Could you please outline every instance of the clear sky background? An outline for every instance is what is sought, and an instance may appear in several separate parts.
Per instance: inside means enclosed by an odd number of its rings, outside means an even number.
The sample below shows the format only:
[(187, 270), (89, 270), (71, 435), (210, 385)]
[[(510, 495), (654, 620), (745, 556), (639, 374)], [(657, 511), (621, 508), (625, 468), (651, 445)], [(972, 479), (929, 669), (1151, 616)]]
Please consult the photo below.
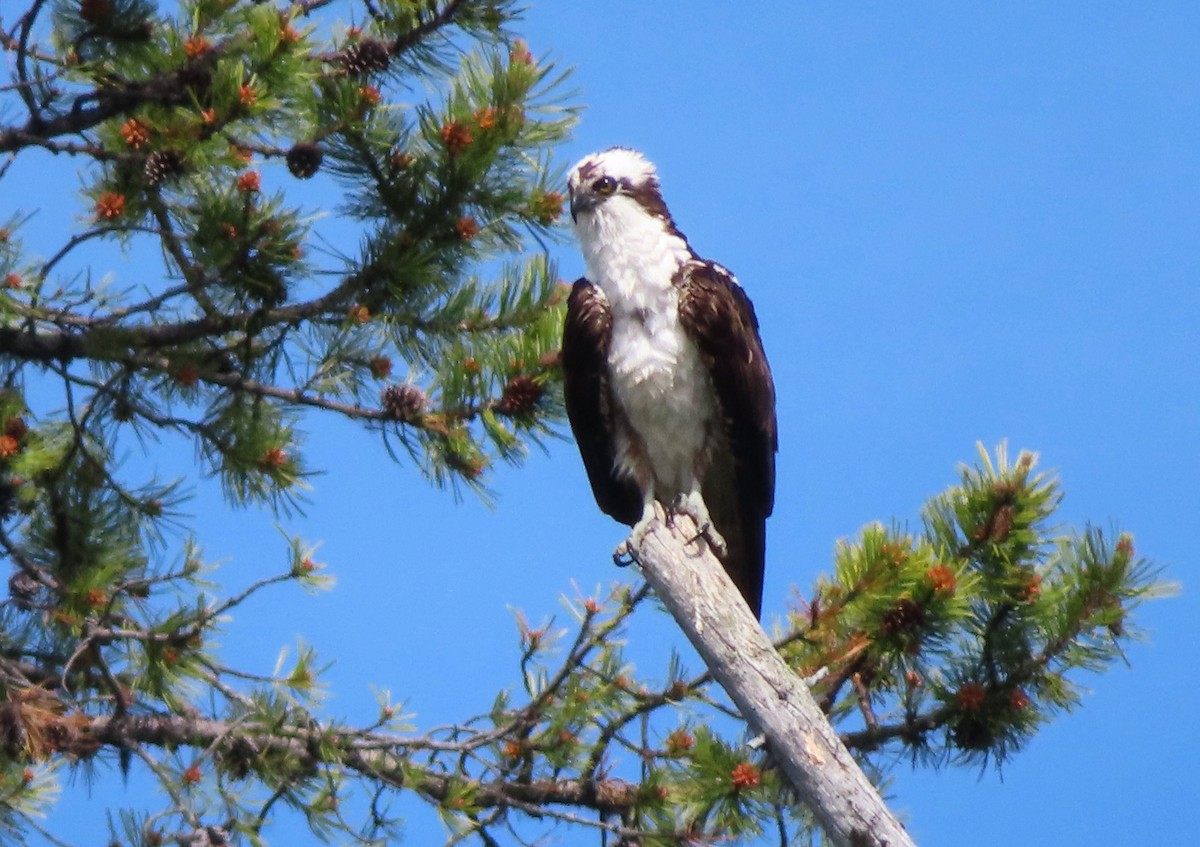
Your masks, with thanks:
[[(1200, 6), (1194, 2), (646, 3), (535, 3), (522, 30), (534, 52), (576, 67), (573, 81), (588, 109), (561, 163), (615, 143), (638, 147), (658, 164), (667, 203), (697, 251), (733, 269), (756, 303), (779, 394), (780, 450), (776, 514), (769, 524), (765, 617), (769, 626), (829, 565), (834, 542), (873, 520), (914, 520), (922, 501), (954, 481), (959, 461), (975, 461), (975, 441), (1034, 449), (1064, 480), (1063, 520), (1132, 530), (1140, 553), (1170, 566), (1168, 576), (1185, 584), (1181, 597), (1148, 605), (1138, 617), (1151, 639), (1129, 650), (1130, 667), (1082, 680), (1091, 690), (1081, 710), (1050, 725), (1002, 771), (915, 771), (897, 764), (891, 801), (924, 847), (1191, 843), (1200, 827), (1195, 719), (1200, 703), (1200, 608), (1192, 588), (1200, 505)], [(322, 468), (305, 515), (283, 520), (284, 528), (324, 543), (318, 555), (340, 580), (332, 595), (277, 590), (250, 604), (229, 625), (224, 648), (235, 664), (270, 670), (280, 646), (302, 639), (332, 661), (330, 713), (367, 721), (373, 712), (372, 684), (389, 688), (427, 728), (485, 711), (499, 688), (518, 684), (514, 606), (536, 621), (561, 611), (558, 597), (618, 579), (608, 554), (624, 532), (596, 509), (573, 445), (565, 440), (492, 478), (500, 498), (494, 509), (429, 489), (412, 466), (389, 463), (378, 441), (339, 421), (311, 418), (307, 426), (312, 463)], [(229, 514), (218, 492), (202, 489), (190, 504), (207, 557), (225, 562), (216, 579), (236, 588), (286, 566), (284, 544), (263, 513)], [(630, 638), (643, 671), (662, 675), (669, 647), (683, 643), (668, 619), (646, 607)], [(91, 802), (72, 801), (53, 824), (75, 826), (76, 843), (102, 843), (95, 822), (114, 795), (98, 787)], [(440, 826), (413, 803), (407, 844), (440, 843)], [(583, 263), (570, 240), (553, 249), (565, 279), (579, 275)], [(191, 452), (158, 457), (164, 468), (188, 467)]]

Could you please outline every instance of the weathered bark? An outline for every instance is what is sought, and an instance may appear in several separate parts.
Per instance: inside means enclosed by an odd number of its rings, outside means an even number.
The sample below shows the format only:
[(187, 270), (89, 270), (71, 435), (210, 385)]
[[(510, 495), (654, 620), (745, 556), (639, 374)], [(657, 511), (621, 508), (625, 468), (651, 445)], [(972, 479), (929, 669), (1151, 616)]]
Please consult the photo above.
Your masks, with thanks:
[(830, 839), (840, 847), (905, 847), (914, 843), (839, 739), (803, 682), (783, 661), (704, 541), (691, 541), (697, 534), (691, 519), (679, 516), (670, 527), (660, 520), (651, 526), (636, 554), (648, 581), (750, 725), (766, 737), (770, 750), (801, 799), (808, 804)]

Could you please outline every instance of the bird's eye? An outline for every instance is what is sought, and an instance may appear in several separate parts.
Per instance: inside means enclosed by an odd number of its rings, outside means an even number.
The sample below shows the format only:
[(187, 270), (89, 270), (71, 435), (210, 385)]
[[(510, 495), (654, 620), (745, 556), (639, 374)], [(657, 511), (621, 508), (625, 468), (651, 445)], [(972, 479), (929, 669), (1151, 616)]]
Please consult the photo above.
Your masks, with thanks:
[(606, 196), (612, 195), (617, 190), (617, 183), (615, 179), (610, 176), (602, 176), (593, 183), (592, 188), (597, 193)]

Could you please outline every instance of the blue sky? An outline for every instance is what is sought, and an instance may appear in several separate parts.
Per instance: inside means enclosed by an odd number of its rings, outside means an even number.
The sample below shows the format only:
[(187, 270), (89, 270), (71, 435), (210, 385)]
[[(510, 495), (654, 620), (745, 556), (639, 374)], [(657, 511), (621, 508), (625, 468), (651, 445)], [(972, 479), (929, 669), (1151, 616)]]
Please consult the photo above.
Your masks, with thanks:
[[(522, 29), (534, 52), (576, 67), (573, 81), (588, 109), (561, 163), (618, 142), (639, 148), (658, 164), (667, 202), (697, 251), (734, 269), (756, 304), (779, 392), (780, 447), (777, 510), (769, 525), (765, 620), (781, 616), (794, 584), (804, 591), (827, 568), (834, 543), (872, 520), (914, 519), (922, 501), (955, 480), (958, 462), (975, 460), (975, 441), (1034, 449), (1064, 480), (1063, 520), (1131, 529), (1140, 553), (1169, 565), (1183, 595), (1147, 606), (1139, 618), (1151, 640), (1129, 650), (1130, 667), (1082, 680), (1091, 690), (1081, 710), (1052, 724), (1003, 770), (894, 771), (893, 801), (921, 845), (1189, 843), (1200, 825), (1194, 772), (1200, 745), (1190, 728), (1200, 702), (1200, 611), (1190, 587), (1200, 500), (1200, 292), (1200, 4), (1162, 1), (1151, 4), (1079, 2), (950, 3), (537, 3)], [(501, 497), (494, 509), (429, 489), (412, 467), (388, 463), (378, 442), (343, 422), (312, 419), (306, 429), (319, 476), (305, 516), (282, 520), (283, 527), (315, 541), (340, 584), (331, 595), (275, 592), (253, 603), (230, 624), (224, 648), (238, 663), (269, 671), (279, 647), (301, 638), (333, 661), (331, 714), (369, 716), (372, 684), (389, 688), (427, 727), (486, 711), (497, 689), (518, 683), (512, 607), (537, 620), (560, 611), (558, 596), (618, 579), (608, 555), (623, 531), (596, 510), (573, 445), (563, 440), (492, 480)], [(284, 568), (284, 547), (268, 516), (227, 511), (218, 493), (203, 488), (191, 503), (201, 543), (230, 587)], [(675, 635), (669, 620), (646, 612), (630, 638), (644, 672), (661, 674)], [(68, 809), (79, 841), (95, 842), (94, 816), (111, 795), (100, 794)], [(408, 842), (433, 844), (441, 830), (414, 807)], [(569, 240), (554, 249), (563, 277), (574, 279), (583, 264)], [(182, 446), (163, 466), (186, 466), (191, 449)]]

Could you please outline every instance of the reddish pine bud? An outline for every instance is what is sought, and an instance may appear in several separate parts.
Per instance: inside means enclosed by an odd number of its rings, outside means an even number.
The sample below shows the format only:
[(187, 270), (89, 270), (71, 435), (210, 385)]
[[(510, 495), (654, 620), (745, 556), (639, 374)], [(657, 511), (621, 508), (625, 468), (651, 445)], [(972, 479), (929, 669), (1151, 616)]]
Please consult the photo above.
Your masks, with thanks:
[(560, 217), (565, 197), (559, 192), (545, 192), (533, 195), (530, 201), (529, 213), (537, 222), (545, 226), (549, 226)]
[(258, 459), (258, 464), (261, 470), (268, 471), (278, 469), (284, 466), (287, 461), (287, 454), (281, 447), (271, 447), (262, 453)]
[(107, 604), (109, 599), (107, 594), (101, 589), (95, 588), (88, 591), (85, 600), (86, 604), (93, 609), (99, 609), (103, 607)]
[(193, 764), (182, 775), (183, 782), (188, 785), (194, 785), (199, 783), (202, 778), (202, 772), (198, 764)]
[(986, 698), (986, 691), (980, 683), (974, 682), (968, 682), (961, 687), (956, 696), (959, 707), (966, 711), (978, 711), (983, 705)]
[(496, 113), (494, 107), (491, 106), (478, 110), (474, 115), (475, 122), (479, 129), (484, 130), (492, 129), (496, 122)]
[(392, 362), (390, 358), (382, 355), (372, 357), (369, 361), (369, 367), (373, 376), (378, 379), (382, 379), (390, 376), (392, 369)]
[(196, 385), (199, 379), (199, 375), (198, 371), (194, 366), (188, 365), (183, 365), (176, 370), (173, 375), (174, 380), (180, 385), (186, 387), (192, 387)]
[(139, 149), (150, 142), (150, 129), (148, 125), (135, 118), (131, 118), (120, 128), (120, 133), (126, 144), (135, 149)]
[(946, 595), (953, 595), (956, 589), (956, 579), (952, 570), (944, 564), (938, 564), (929, 568), (926, 572), (924, 578), (935, 593)]
[(882, 545), (880, 549), (881, 555), (893, 566), (897, 567), (903, 564), (909, 558), (909, 552), (905, 547), (899, 544), (894, 544), (889, 542)]
[(20, 449), (19, 442), (14, 437), (7, 435), (0, 435), (0, 459), (6, 459), (10, 458), (18, 453)]
[(668, 735), (665, 741), (665, 746), (667, 755), (675, 757), (680, 756), (692, 750), (694, 746), (695, 740), (693, 735), (684, 729), (677, 729)]
[(184, 51), (186, 56), (190, 59), (195, 59), (209, 52), (212, 48), (211, 44), (205, 36), (197, 34), (190, 37), (184, 42)]
[(121, 217), (124, 213), (126, 199), (123, 195), (113, 192), (106, 192), (101, 195), (96, 202), (95, 207), (96, 218), (100, 220), (114, 220)]
[(362, 304), (355, 304), (347, 311), (347, 318), (353, 323), (361, 325), (368, 323), (371, 319), (372, 315), (368, 307)]
[(258, 171), (247, 171), (240, 175), (235, 183), (238, 190), (244, 193), (251, 193), (258, 192), (261, 188), (261, 176)]
[(585, 611), (589, 614), (594, 615), (600, 612), (600, 605), (594, 598), (588, 598), (584, 603)]
[(1016, 688), (1011, 691), (1009, 698), (1010, 706), (1017, 711), (1021, 711), (1027, 708), (1030, 702), (1029, 698), (1023, 690)]
[(451, 155), (456, 156), (473, 142), (473, 137), (468, 127), (456, 120), (451, 120), (442, 126), (440, 133), (441, 140)]
[(1042, 575), (1038, 574), (1032, 574), (1022, 589), (1022, 597), (1027, 602), (1033, 602), (1040, 598), (1041, 590)]
[(247, 84), (243, 84), (240, 88), (239, 93), (239, 102), (244, 107), (249, 107), (254, 105), (257, 101), (258, 97), (257, 93), (251, 85)]
[(464, 241), (469, 241), (479, 234), (480, 228), (476, 220), (470, 216), (464, 216), (457, 221), (455, 225), (455, 231), (459, 238)]
[(759, 770), (753, 765), (747, 762), (742, 762), (733, 768), (730, 775), (733, 789), (736, 791), (757, 787), (761, 781), (761, 776)]
[(22, 283), (22, 279), (20, 275), (14, 272), (10, 272), (5, 276), (4, 283), (5, 287), (9, 289), (17, 289), (21, 287)]
[(383, 100), (382, 95), (376, 86), (362, 86), (359, 90), (359, 97), (360, 103), (369, 108), (379, 104)]
[(512, 63), (517, 64), (532, 65), (534, 60), (532, 54), (524, 40), (518, 39), (513, 42), (510, 52), (510, 59)]

